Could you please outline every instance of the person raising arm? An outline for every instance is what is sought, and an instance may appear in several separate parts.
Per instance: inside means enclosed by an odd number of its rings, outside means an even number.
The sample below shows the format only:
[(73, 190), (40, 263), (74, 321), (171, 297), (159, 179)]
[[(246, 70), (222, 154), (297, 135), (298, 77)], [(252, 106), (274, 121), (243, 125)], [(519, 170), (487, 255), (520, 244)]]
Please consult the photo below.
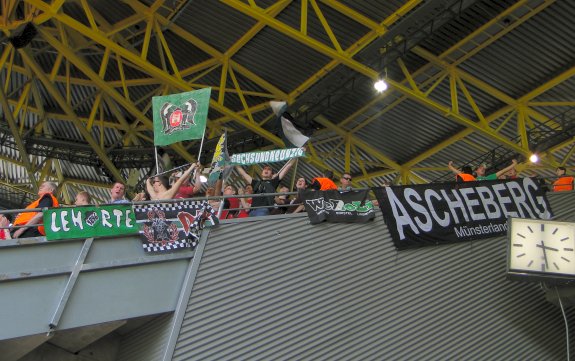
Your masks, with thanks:
[(184, 182), (189, 177), (191, 172), (198, 167), (198, 163), (193, 163), (173, 185), (170, 189), (169, 187), (168, 180), (165, 176), (157, 176), (149, 178), (146, 183), (146, 188), (150, 196), (150, 200), (156, 200), (173, 199), (178, 191), (180, 187)]

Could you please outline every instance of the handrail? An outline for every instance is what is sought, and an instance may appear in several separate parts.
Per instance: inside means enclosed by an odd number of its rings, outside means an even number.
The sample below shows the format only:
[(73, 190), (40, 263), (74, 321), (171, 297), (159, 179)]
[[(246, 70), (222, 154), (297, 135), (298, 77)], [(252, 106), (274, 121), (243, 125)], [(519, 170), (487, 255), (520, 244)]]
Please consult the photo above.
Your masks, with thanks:
[[(187, 198), (142, 201), (122, 203), (122, 204), (137, 205), (150, 205), (162, 203), (175, 203), (183, 201), (197, 201), (212, 200), (223, 201), (230, 198), (250, 198), (278, 196), (286, 195), (287, 196), (296, 196), (300, 193), (297, 191), (293, 192), (281, 192), (269, 193), (247, 194), (241, 194), (213, 196), (203, 196)], [(29, 209), (0, 210), (0, 214), (16, 214), (26, 212), (40, 212), (48, 208), (32, 208)], [(284, 208), (300, 205), (303, 203), (289, 203), (291, 204), (267, 206), (251, 206), (249, 210), (254, 209), (269, 208), (273, 207)], [(554, 181), (565, 176), (539, 177), (535, 177), (548, 185), (552, 186)], [(97, 205), (80, 206), (68, 205), (60, 205), (60, 208), (78, 208), (92, 206), (109, 205), (113, 205), (113, 203), (105, 203)], [(243, 207), (237, 208), (225, 208), (226, 211), (230, 211), (247, 210)], [(25, 226), (11, 226), (9, 227), (0, 227), (0, 229), (17, 229)], [(373, 188), (352, 188), (353, 191), (371, 190)]]

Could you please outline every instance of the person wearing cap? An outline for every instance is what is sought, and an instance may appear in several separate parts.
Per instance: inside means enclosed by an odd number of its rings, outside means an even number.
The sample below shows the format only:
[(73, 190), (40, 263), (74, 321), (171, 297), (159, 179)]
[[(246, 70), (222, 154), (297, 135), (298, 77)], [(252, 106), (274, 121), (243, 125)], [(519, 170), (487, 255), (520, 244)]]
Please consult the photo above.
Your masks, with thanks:
[[(245, 181), (253, 187), (253, 194), (260, 194), (275, 193), (278, 186), (283, 178), (291, 168), (296, 158), (292, 158), (285, 165), (278, 173), (274, 174), (271, 166), (267, 165), (263, 167), (260, 175), (261, 179), (257, 180), (253, 179), (241, 166), (237, 165), (236, 170)], [(249, 213), (249, 217), (269, 215), (274, 206), (274, 196), (261, 196), (252, 198), (252, 208)]]
[(495, 173), (490, 173), (492, 174), (485, 175), (485, 172), (487, 168), (485, 164), (484, 163), (479, 165), (475, 170), (476, 175), (476, 179), (479, 181), (488, 180), (496, 180), (502, 175), (506, 173), (517, 165), (517, 160), (513, 159), (511, 165), (500, 170)]

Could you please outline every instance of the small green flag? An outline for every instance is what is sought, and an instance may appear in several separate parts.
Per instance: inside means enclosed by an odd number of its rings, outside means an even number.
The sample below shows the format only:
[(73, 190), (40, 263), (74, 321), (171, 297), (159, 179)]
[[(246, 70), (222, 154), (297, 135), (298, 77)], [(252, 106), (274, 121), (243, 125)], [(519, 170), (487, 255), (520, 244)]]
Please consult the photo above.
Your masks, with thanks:
[(227, 149), (227, 133), (221, 134), (221, 136), (216, 146), (211, 164), (211, 171), (208, 180), (208, 184), (213, 185), (220, 177), (221, 172), (224, 171), (224, 179), (228, 176), (231, 171), (231, 167), (228, 167), (229, 171), (225, 171), (226, 162), (229, 161), (229, 157)]
[(154, 135), (154, 143), (156, 146), (161, 145), (168, 145), (177, 142), (193, 139), (202, 139), (205, 130), (210, 100), (211, 88), (205, 88), (199, 90), (177, 94), (153, 97), (152, 99), (153, 109)]

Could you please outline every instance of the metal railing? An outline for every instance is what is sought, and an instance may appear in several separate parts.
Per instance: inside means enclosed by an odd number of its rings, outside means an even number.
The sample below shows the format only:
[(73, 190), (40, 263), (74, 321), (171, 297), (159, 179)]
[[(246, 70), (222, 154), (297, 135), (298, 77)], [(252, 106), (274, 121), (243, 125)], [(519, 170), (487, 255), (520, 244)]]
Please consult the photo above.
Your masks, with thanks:
[[(540, 153), (545, 151), (574, 137), (575, 135), (575, 106), (549, 119), (545, 123), (540, 123), (534, 128), (527, 131), (527, 138), (529, 145), (529, 149), (534, 153)], [(487, 172), (492, 174), (493, 170), (503, 168), (511, 163), (512, 159), (517, 159), (518, 161), (524, 157), (518, 156), (516, 152), (503, 146), (498, 146), (479, 156), (464, 163), (463, 166), (470, 166), (485, 163), (489, 165)], [(451, 172), (432, 180), (432, 183), (447, 181), (449, 177), (454, 177)], [(511, 140), (518, 144), (522, 141), (519, 135), (511, 139)]]

